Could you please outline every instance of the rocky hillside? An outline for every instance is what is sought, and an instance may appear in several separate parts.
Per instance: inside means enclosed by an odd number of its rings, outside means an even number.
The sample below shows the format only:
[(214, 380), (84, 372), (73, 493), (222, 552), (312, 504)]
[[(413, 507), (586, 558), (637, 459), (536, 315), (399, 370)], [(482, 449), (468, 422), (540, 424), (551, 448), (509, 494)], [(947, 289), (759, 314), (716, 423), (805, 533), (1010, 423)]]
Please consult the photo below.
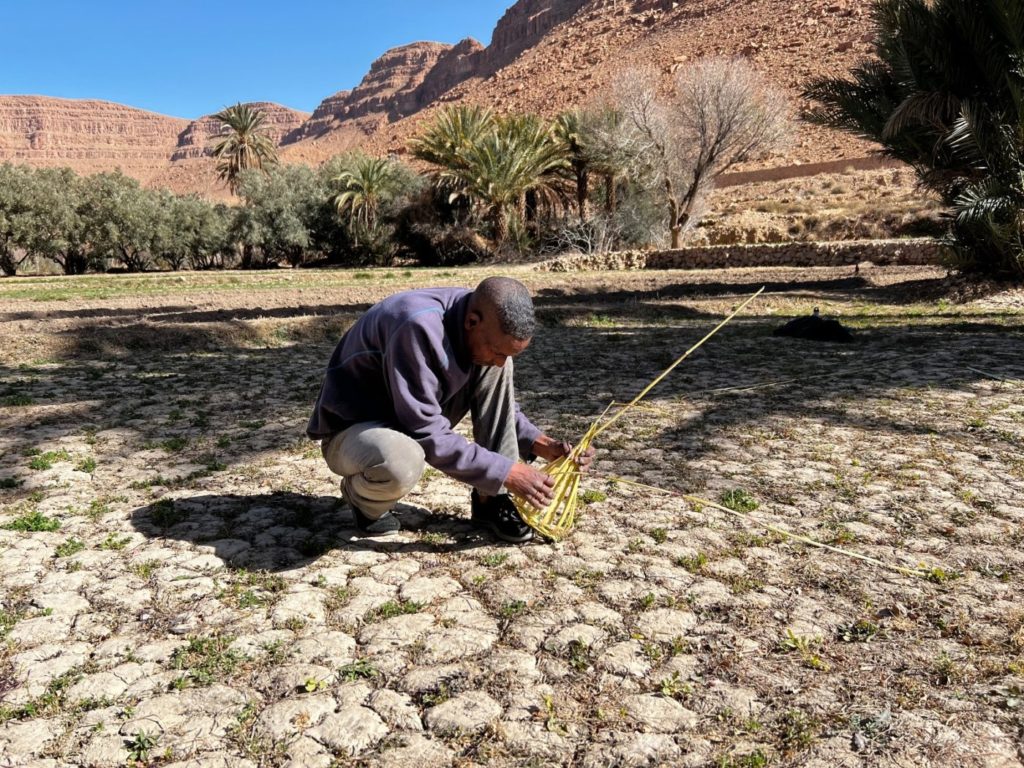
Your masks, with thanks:
[[(706, 56), (745, 56), (791, 100), (795, 114), (801, 109), (799, 91), (814, 76), (844, 72), (871, 50), (870, 14), (862, 0), (744, 0), (519, 0), (500, 19), (487, 48), (468, 38), (454, 46), (425, 42), (398, 47), (378, 58), (357, 88), (330, 96), (309, 116), (275, 105), (265, 105), (286, 162), (320, 163), (337, 153), (360, 145), (372, 152), (404, 152), (408, 140), (441, 105), (458, 102), (487, 104), (503, 111), (535, 111), (549, 115), (598, 100), (615, 74), (629, 66), (653, 66), (663, 74), (666, 90), (679, 67)], [(119, 165), (129, 174), (176, 189), (217, 193), (205, 148), (217, 127), (209, 116), (190, 123), (100, 102), (70, 102), (32, 97), (0, 97), (0, 158), (42, 164), (64, 163), (84, 172)], [(800, 124), (789, 152), (766, 163), (772, 168), (837, 160), (857, 165), (874, 147), (831, 131)]]
[[(546, 29), (517, 56), (512, 26), (496, 39), (480, 58), (495, 61), (505, 58), (510, 60), (492, 71), (483, 68), (444, 95), (444, 101), (488, 104), (504, 111), (534, 111), (549, 115), (570, 107), (583, 106), (598, 100), (615, 74), (629, 67), (654, 67), (662, 73), (666, 90), (679, 67), (708, 56), (744, 56), (791, 100), (794, 115), (804, 108), (798, 97), (804, 84), (814, 77), (845, 72), (871, 51), (870, 10), (861, 0), (810, 0), (796, 5), (789, 0), (746, 0), (740, 3), (723, 0), (599, 0), (563, 2), (556, 0), (523, 0), (507, 13), (504, 23), (515, 9), (543, 6), (563, 14), (574, 5), (578, 10)], [(876, 147), (832, 131), (800, 124), (789, 152), (770, 161), (774, 165), (862, 158)], [(429, 109), (376, 134), (370, 146), (378, 151), (402, 151), (407, 140), (430, 113)], [(520, 17), (518, 39), (530, 39), (537, 21)]]
[(26, 162), (36, 166), (70, 166), (83, 173), (121, 168), (124, 172), (146, 181), (166, 164), (182, 133), (190, 124), (187, 120), (165, 116), (109, 102), (94, 100), (71, 100), (33, 96), (0, 96), (0, 161)]

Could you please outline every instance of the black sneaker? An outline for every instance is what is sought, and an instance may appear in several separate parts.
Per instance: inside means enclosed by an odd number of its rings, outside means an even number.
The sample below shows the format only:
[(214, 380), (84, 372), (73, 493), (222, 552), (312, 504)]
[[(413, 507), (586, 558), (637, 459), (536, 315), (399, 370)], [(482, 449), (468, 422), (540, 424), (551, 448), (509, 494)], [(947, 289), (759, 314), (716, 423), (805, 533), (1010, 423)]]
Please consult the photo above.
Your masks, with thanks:
[(523, 521), (510, 497), (504, 494), (491, 497), (487, 502), (482, 502), (478, 493), (474, 488), (471, 497), (472, 520), (479, 525), (488, 527), (498, 539), (511, 543), (523, 543), (529, 541), (533, 538), (533, 530)]
[(357, 529), (364, 533), (380, 535), (394, 533), (398, 532), (401, 528), (401, 523), (392, 513), (386, 513), (381, 518), (375, 519), (371, 518), (364, 514), (359, 508), (354, 505), (350, 504)]

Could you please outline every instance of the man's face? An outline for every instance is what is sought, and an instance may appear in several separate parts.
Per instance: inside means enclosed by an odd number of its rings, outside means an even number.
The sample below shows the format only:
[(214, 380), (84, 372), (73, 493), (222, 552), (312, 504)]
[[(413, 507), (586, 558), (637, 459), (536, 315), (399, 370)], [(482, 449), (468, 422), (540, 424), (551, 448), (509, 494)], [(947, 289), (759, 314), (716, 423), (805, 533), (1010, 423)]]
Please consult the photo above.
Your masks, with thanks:
[(467, 313), (465, 324), (466, 340), (474, 365), (503, 367), (507, 360), (521, 353), (529, 346), (530, 340), (519, 340), (502, 332), (496, 316), (485, 308), (481, 311), (473, 310)]

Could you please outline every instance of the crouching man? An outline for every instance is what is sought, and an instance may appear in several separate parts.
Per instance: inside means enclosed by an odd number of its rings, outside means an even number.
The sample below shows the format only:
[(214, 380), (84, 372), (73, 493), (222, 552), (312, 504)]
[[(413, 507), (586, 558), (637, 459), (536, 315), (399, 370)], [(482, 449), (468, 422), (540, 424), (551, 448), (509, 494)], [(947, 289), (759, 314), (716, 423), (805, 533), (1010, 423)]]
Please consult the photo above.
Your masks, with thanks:
[[(540, 509), (551, 503), (553, 480), (524, 462), (536, 457), (551, 461), (569, 453), (572, 445), (546, 436), (523, 415), (515, 401), (512, 359), (527, 348), (536, 328), (532, 301), (526, 286), (510, 278), (490, 277), (473, 290), (449, 288), (413, 290), (391, 296), (369, 309), (342, 338), (332, 357), (306, 434), (321, 441), (322, 451), (330, 470), (343, 477), (341, 489), (359, 528), (374, 534), (397, 530), (401, 524), (389, 511), (417, 485), (426, 464), (473, 487), (471, 499), (472, 520), (504, 541), (519, 543), (532, 539), (532, 530), (522, 521), (508, 493), (514, 493)], [(472, 418), (473, 442), (453, 431), (468, 413)], [(579, 460), (582, 472), (588, 469), (594, 453), (592, 448)]]

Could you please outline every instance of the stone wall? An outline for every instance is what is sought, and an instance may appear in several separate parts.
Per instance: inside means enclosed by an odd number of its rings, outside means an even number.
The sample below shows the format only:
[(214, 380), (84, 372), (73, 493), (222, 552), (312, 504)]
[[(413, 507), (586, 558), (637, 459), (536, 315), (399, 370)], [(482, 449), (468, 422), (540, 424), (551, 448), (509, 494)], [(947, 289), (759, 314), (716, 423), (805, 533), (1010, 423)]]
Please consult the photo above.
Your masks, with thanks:
[(943, 263), (943, 247), (933, 239), (902, 239), (892, 240), (818, 242), (800, 242), (698, 247), (659, 251), (628, 251), (604, 254), (577, 254), (561, 256), (538, 265), (537, 270), (556, 272), (603, 270), (672, 269), (705, 269), (774, 266), (806, 267), (851, 265), (866, 262), (882, 265), (937, 265)]

